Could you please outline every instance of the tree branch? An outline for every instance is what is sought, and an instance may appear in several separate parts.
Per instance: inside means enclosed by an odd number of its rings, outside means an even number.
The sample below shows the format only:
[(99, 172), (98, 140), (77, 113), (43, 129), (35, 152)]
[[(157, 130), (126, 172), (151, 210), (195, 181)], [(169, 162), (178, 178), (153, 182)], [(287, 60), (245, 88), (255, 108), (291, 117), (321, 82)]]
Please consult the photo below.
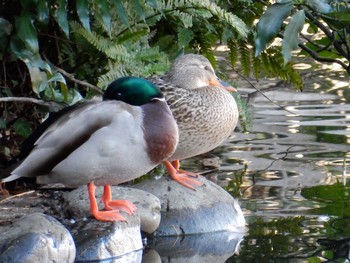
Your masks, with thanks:
[(348, 59), (348, 55), (339, 42), (339, 41), (336, 40), (333, 33), (322, 23), (315, 18), (311, 13), (305, 10), (305, 16), (311, 21), (319, 28), (320, 28), (331, 41), (334, 46), (334, 48), (338, 51), (340, 55)]
[(347, 65), (343, 62), (341, 60), (329, 58), (320, 57), (317, 52), (309, 48), (303, 44), (301, 43), (299, 43), (298, 46), (305, 51), (314, 59), (317, 61), (322, 62), (332, 63), (336, 63), (340, 65), (349, 73), (348, 70), (348, 65)]
[(1, 97), (0, 100), (0, 102), (17, 102), (32, 103), (46, 107), (50, 110), (49, 111), (55, 112), (63, 108), (69, 106), (65, 103), (61, 103), (53, 101), (44, 101), (39, 99), (24, 97)]
[(311, 39), (304, 34), (302, 33), (300, 33), (300, 36), (306, 40), (306, 41), (310, 43), (314, 46), (316, 47), (320, 50), (328, 50), (328, 49), (331, 45), (332, 44), (325, 45), (327, 46), (323, 46), (321, 45), (316, 43)]
[(59, 72), (73, 82), (77, 83), (78, 84), (89, 88), (95, 91), (100, 94), (103, 94), (103, 92), (100, 88), (89, 83), (85, 81), (80, 80), (75, 78), (74, 74), (69, 73), (62, 69), (56, 66), (55, 67), (57, 70)]

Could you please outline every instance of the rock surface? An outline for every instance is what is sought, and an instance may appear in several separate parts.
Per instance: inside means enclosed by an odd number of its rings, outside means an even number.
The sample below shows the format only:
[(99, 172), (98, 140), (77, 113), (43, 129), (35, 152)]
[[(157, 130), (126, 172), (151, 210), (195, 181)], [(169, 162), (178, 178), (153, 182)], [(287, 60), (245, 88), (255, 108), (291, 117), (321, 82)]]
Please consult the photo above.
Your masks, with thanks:
[[(78, 222), (70, 227), (71, 232), (75, 241), (77, 250), (76, 261), (83, 261), (107, 259), (117, 257), (125, 256), (130, 259), (130, 257), (135, 259), (142, 258), (142, 251), (143, 247), (140, 229), (140, 221), (138, 216), (125, 216), (127, 222), (114, 222), (116, 223), (98, 221), (94, 219)], [(129, 261), (133, 263), (138, 261)]]
[[(0, 201), (0, 232), (6, 234), (0, 236), (0, 262), (22, 262), (14, 256), (26, 257), (25, 262), (50, 262), (49, 257), (55, 259), (54, 249), (61, 251), (57, 262), (73, 262), (85, 262), (89, 260), (113, 260), (117, 258), (117, 262), (140, 262), (147, 259), (158, 261), (166, 260), (168, 254), (176, 262), (204, 262), (207, 258), (219, 262), (236, 252), (238, 245), (244, 234), (245, 226), (245, 220), (237, 201), (223, 189), (215, 184), (201, 177), (203, 185), (198, 187), (193, 191), (164, 176), (160, 179), (148, 179), (134, 186), (138, 188), (111, 187), (115, 199), (127, 199), (133, 202), (138, 208), (137, 214), (130, 216), (123, 212), (127, 222), (99, 222), (92, 218), (89, 212), (88, 198), (86, 186), (72, 191), (64, 191), (56, 189), (32, 191)], [(153, 235), (149, 235), (149, 248), (154, 250), (142, 259), (143, 247), (140, 230), (140, 220), (138, 215), (140, 215), (143, 232), (151, 233), (157, 228)], [(45, 232), (39, 220), (46, 220), (50, 230)], [(103, 187), (97, 187), (97, 199), (101, 196)], [(57, 237), (53, 234), (57, 229), (65, 233)], [(11, 223), (15, 218), (19, 218), (28, 214), (16, 223)], [(53, 216), (64, 225), (59, 223), (43, 213)], [(43, 219), (33, 219), (31, 213)], [(61, 244), (65, 244), (67, 251), (62, 250)], [(65, 235), (69, 235), (70, 240), (67, 244)], [(37, 226), (43, 231), (35, 230)], [(53, 235), (52, 240), (47, 234)], [(76, 246), (74, 247), (73, 238)]]
[(68, 230), (60, 223), (55, 219), (47, 215), (36, 213), (29, 214), (16, 221), (10, 226), (2, 232), (0, 240), (0, 262), (34, 262), (74, 262), (76, 253), (74, 242), (72, 237)]
[[(132, 202), (137, 206), (137, 210), (134, 216), (136, 217), (140, 217), (141, 223), (141, 230), (146, 233), (151, 233), (155, 231), (159, 225), (160, 221), (160, 200), (155, 196), (147, 192), (137, 189), (125, 187), (113, 186), (110, 188), (112, 189), (113, 199), (126, 199)], [(68, 213), (74, 218), (79, 218), (90, 217), (88, 192), (86, 186), (83, 186), (70, 192), (68, 192), (63, 195), (64, 201), (64, 206)], [(103, 187), (97, 187), (96, 192), (96, 197), (102, 197)], [(98, 208), (103, 209), (103, 205), (104, 204), (100, 203)], [(125, 212), (123, 215), (127, 215)]]
[[(136, 215), (131, 216), (124, 214), (127, 222), (100, 222), (96, 220), (88, 213), (81, 217), (73, 217), (67, 211), (64, 199), (68, 191), (50, 190), (32, 191), (0, 201), (0, 232), (8, 235), (0, 235), (0, 252), (6, 257), (4, 262), (12, 263), (23, 262), (74, 262), (74, 260), (82, 261), (107, 259), (113, 257), (118, 257), (119, 262), (141, 262), (143, 245), (142, 242), (140, 228), (140, 218)], [(65, 259), (63, 253), (59, 260), (46, 261), (46, 250), (41, 248), (42, 238), (30, 235), (25, 235), (23, 239), (31, 241), (31, 246), (21, 241), (18, 247), (24, 255), (32, 253), (32, 247), (40, 248), (40, 253), (34, 261), (28, 260), (21, 261), (7, 255), (13, 254), (14, 250), (9, 250), (9, 246), (18, 240), (17, 235), (17, 225), (10, 223), (16, 218), (20, 218), (21, 225), (30, 227), (33, 225), (41, 226), (40, 221), (31, 219), (30, 214), (39, 212), (51, 214), (66, 226), (60, 225), (68, 234), (73, 236), (75, 243), (75, 247), (73, 241), (74, 254), (76, 250), (76, 258), (70, 261)], [(53, 237), (53, 243), (46, 242), (46, 249), (53, 250), (62, 243), (60, 237)], [(85, 202), (83, 206), (88, 206), (88, 200), (83, 199), (79, 202)], [(48, 231), (54, 232), (56, 227), (53, 224)], [(78, 207), (70, 207), (70, 212)], [(134, 190), (139, 193), (144, 191)], [(158, 211), (159, 209), (159, 199), (158, 201)], [(83, 189), (87, 192), (87, 188)]]
[(134, 187), (151, 193), (158, 197), (161, 201), (161, 221), (160, 225), (154, 233), (155, 236), (175, 236), (222, 231), (237, 232), (244, 232), (246, 223), (241, 209), (236, 199), (235, 199), (222, 188), (201, 176), (199, 180), (203, 182), (202, 186), (196, 187), (195, 191), (185, 187), (163, 175), (160, 179), (152, 179), (146, 180), (134, 186)]

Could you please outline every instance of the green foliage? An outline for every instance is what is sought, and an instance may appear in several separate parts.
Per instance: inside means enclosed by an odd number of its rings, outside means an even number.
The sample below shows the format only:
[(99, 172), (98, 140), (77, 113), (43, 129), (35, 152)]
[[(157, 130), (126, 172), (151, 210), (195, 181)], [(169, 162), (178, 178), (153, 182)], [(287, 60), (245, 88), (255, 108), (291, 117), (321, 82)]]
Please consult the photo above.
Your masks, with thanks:
[[(168, 56), (174, 57), (184, 49), (198, 49), (215, 63), (214, 57), (211, 48), (220, 37), (218, 26), (228, 28), (238, 36), (246, 37), (248, 29), (241, 19), (212, 2), (195, 0), (187, 1), (144, 1), (140, 0), (126, 1), (113, 1), (101, 0), (97, 1), (77, 0), (76, 2), (64, 0), (49, 1), (35, 0), (24, 0), (20, 1), (6, 1), (2, 4), (3, 10), (0, 14), (0, 25), (1, 31), (0, 52), (1, 58), (10, 56), (26, 65), (31, 81), (31, 86), (36, 95), (47, 100), (46, 94), (61, 92), (65, 101), (72, 104), (75, 99), (68, 101), (67, 89), (78, 88), (76, 84), (61, 80), (68, 78), (58, 69), (62, 68), (68, 72), (73, 72), (78, 75), (80, 79), (85, 79), (92, 83), (96, 83), (103, 88), (113, 78), (129, 74), (138, 75), (145, 74), (164, 73), (166, 68), (159, 72), (160, 67), (152, 65), (158, 63), (163, 66), (167, 65), (166, 61)], [(168, 32), (174, 33), (177, 37), (167, 49), (160, 50), (158, 28), (164, 20), (170, 25)], [(13, 4), (17, 4), (19, 15), (7, 17), (6, 13), (11, 13)], [(199, 24), (204, 24), (199, 31), (194, 26)], [(216, 20), (217, 24), (211, 24), (208, 19)], [(51, 88), (51, 93), (45, 90)], [(3, 87), (9, 83), (2, 83)]]
[(299, 41), (299, 34), (301, 31), (303, 27), (305, 19), (305, 14), (304, 10), (299, 10), (292, 16), (290, 21), (286, 27), (286, 28), (283, 35), (282, 50), (282, 54), (284, 58), (284, 62), (287, 63), (291, 60), (291, 55), (293, 50), (294, 50), (298, 47)]
[(265, 49), (266, 45), (276, 36), (280, 29), (283, 22), (288, 16), (292, 10), (293, 6), (291, 1), (280, 3), (276, 3), (270, 6), (262, 16), (257, 24), (256, 29), (256, 33), (255, 44), (256, 50), (255, 55), (257, 56), (261, 51)]
[[(283, 38), (281, 53), (284, 59), (284, 65), (292, 61), (292, 51), (301, 48), (300, 55), (306, 55), (311, 57), (318, 61), (322, 62), (339, 63), (350, 75), (350, 42), (347, 28), (350, 24), (350, 8), (349, 1), (327, 0), (320, 1), (310, 0), (296, 1), (298, 0), (286, 0), (279, 1), (267, 7), (256, 26), (255, 43), (256, 51), (255, 55), (258, 56), (263, 50), (267, 51), (270, 47), (268, 45), (272, 43), (277, 36)], [(301, 32), (303, 28), (308, 28), (310, 35)], [(275, 46), (275, 43), (270, 46)]]
[[(227, 10), (214, 1), (206, 0), (163, 0), (159, 1), (151, 0), (99, 0), (95, 1), (83, 0), (70, 1), (66, 0), (5, 0), (0, 3), (0, 57), (3, 62), (0, 71), (0, 86), (2, 96), (30, 96), (45, 100), (50, 100), (72, 104), (84, 97), (90, 97), (98, 94), (115, 78), (127, 75), (146, 76), (166, 73), (170, 61), (183, 52), (199, 52), (208, 57), (215, 67), (216, 65), (213, 47), (222, 39), (243, 39), (247, 37), (250, 28), (235, 14)], [(29, 111), (26, 107), (11, 107), (11, 113), (2, 118), (5, 124), (12, 121), (6, 116), (21, 117), (21, 121), (34, 124), (43, 114), (32, 114), (38, 110)], [(28, 129), (24, 124), (11, 129), (25, 137)], [(10, 130), (12, 125), (2, 125)]]

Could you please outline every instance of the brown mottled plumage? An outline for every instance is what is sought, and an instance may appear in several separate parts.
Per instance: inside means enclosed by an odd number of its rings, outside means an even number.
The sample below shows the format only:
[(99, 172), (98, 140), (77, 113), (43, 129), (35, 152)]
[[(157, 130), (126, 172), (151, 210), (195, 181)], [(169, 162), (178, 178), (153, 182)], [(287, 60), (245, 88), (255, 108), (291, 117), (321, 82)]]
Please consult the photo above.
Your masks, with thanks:
[(179, 142), (176, 151), (168, 160), (172, 162), (172, 168), (169, 162), (165, 163), (171, 176), (182, 184), (192, 189), (192, 185), (199, 185), (198, 181), (191, 178), (193, 174), (179, 169), (177, 161), (208, 152), (223, 143), (232, 133), (238, 122), (239, 114), (235, 100), (229, 91), (236, 91), (231, 87), (224, 86), (218, 79), (209, 61), (203, 55), (189, 54), (181, 56), (175, 60), (168, 74), (159, 78), (150, 78), (150, 80), (160, 88), (164, 95), (178, 125), (179, 129)]

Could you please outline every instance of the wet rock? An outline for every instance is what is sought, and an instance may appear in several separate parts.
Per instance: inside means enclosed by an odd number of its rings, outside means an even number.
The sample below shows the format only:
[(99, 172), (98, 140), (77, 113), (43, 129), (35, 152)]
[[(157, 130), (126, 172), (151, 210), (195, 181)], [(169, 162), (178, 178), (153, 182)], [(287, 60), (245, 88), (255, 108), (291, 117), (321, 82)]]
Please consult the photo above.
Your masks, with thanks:
[(76, 260), (77, 262), (82, 261), (84, 262), (94, 260), (104, 260), (117, 257), (124, 260), (119, 262), (141, 262), (143, 245), (142, 242), (140, 230), (140, 219), (136, 216), (125, 215), (127, 222), (102, 222), (94, 219), (90, 219), (83, 221), (79, 221), (69, 228), (75, 241), (77, 253)]
[(152, 179), (146, 180), (134, 186), (134, 187), (151, 193), (157, 196), (161, 201), (161, 220), (160, 225), (153, 234), (156, 236), (173, 236), (222, 231), (239, 232), (246, 231), (245, 226), (246, 222), (241, 209), (236, 199), (235, 199), (222, 188), (202, 177), (198, 179), (203, 182), (202, 186), (196, 187), (195, 191), (185, 187), (167, 177), (162, 177), (159, 179)]
[(160, 263), (162, 262), (161, 258), (159, 254), (156, 250), (150, 249), (146, 251), (145, 252), (142, 259), (142, 263)]
[(210, 158), (204, 158), (199, 161), (203, 167), (203, 168), (208, 169), (219, 169), (222, 163), (220, 158), (218, 157), (214, 157)]
[(36, 213), (32, 213), (24, 216), (16, 221), (1, 233), (0, 242), (0, 262), (66, 262), (74, 262), (76, 252), (73, 239), (68, 230), (55, 219), (47, 215)]
[[(140, 217), (141, 223), (141, 230), (147, 233), (152, 233), (159, 226), (160, 220), (160, 200), (155, 196), (147, 192), (138, 189), (123, 187), (113, 186), (112, 189), (113, 199), (126, 199), (132, 202), (137, 206), (137, 210), (135, 214), (136, 217)], [(88, 192), (85, 185), (84, 186), (65, 194), (64, 197), (66, 204), (65, 206), (68, 211), (68, 213), (72, 215), (72, 217), (77, 218), (90, 217)], [(103, 187), (98, 187), (96, 190), (96, 196), (102, 196)], [(103, 209), (103, 204), (99, 204), (101, 209)]]

